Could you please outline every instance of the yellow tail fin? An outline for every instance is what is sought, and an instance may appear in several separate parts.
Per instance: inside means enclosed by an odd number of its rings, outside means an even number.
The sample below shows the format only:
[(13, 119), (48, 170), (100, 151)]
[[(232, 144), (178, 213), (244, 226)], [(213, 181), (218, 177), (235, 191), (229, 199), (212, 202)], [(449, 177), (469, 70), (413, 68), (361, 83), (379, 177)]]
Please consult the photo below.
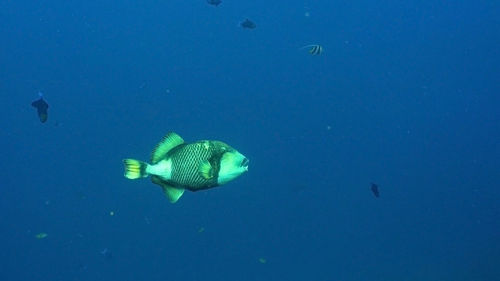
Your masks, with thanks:
[(125, 172), (124, 170), (124, 176), (129, 179), (136, 179), (146, 177), (149, 175), (146, 171), (148, 164), (144, 162), (132, 159), (125, 159), (123, 160)]

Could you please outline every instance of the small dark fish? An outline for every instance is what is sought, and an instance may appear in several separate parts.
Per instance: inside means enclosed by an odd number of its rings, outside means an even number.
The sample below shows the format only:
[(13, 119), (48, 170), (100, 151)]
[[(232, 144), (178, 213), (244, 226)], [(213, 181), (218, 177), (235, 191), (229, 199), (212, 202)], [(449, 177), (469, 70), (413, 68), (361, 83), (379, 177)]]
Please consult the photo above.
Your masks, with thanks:
[(373, 183), (371, 183), (371, 190), (375, 197), (379, 198), (380, 194), (379, 195), (378, 185)]
[(222, 1), (220, 0), (207, 0), (208, 5), (209, 4), (217, 7), (218, 5), (222, 3)]
[(40, 91), (39, 94), (40, 98), (32, 103), (31, 105), (36, 108), (37, 108), (37, 112), (40, 120), (43, 124), (44, 123), (46, 122), (48, 117), (48, 113), (47, 111), (49, 106), (45, 101), (43, 98), (43, 95)]
[(240, 25), (242, 28), (252, 29), (256, 28), (256, 24), (255, 23), (251, 21), (247, 18), (247, 19), (244, 20), (246, 21), (241, 22)]

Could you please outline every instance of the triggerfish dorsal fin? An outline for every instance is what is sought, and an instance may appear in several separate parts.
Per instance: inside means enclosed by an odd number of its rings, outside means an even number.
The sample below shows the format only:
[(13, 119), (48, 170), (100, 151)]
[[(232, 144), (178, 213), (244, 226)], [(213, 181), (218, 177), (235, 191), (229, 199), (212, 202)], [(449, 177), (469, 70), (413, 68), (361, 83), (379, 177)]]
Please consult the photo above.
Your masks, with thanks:
[(155, 148), (152, 153), (151, 160), (152, 164), (156, 164), (157, 163), (165, 157), (167, 153), (175, 147), (184, 143), (184, 141), (180, 136), (173, 132), (170, 132), (161, 140)]
[(212, 166), (208, 160), (204, 160), (206, 161), (202, 161), (199, 167), (199, 171), (203, 178), (207, 180), (213, 178), (214, 176), (214, 170)]
[(163, 180), (157, 176), (152, 176), (152, 182), (161, 186), (164, 193), (171, 203), (176, 203), (183, 194), (185, 189), (173, 187), (167, 182)]

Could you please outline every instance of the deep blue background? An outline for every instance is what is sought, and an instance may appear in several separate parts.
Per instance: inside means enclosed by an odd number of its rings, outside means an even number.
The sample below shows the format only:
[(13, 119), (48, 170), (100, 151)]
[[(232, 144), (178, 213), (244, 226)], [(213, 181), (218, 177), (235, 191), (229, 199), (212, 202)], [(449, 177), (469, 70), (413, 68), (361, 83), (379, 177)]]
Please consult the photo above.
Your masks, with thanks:
[[(379, 280), (500, 280), (500, 21), (500, 9), (497, 1), (262, 1), (225, 1), (217, 8), (202, 1), (21, 1), (0, 1), (0, 117), (1, 171), (0, 222), (0, 280)], [(146, 180), (132, 181), (124, 179), (121, 160), (126, 157), (147, 160), (155, 144), (169, 131), (175, 131), (187, 141), (218, 138), (237, 148), (251, 160), (249, 172), (226, 186), (197, 193), (187, 192), (177, 204), (170, 204), (158, 187)], [(49, 121), (41, 125), (31, 104), (41, 90), (49, 104)], [(300, 46), (319, 43), (325, 48), (322, 56), (312, 57)], [(247, 17), (256, 22), (256, 30), (243, 30), (237, 23)], [(381, 198), (375, 199), (368, 188), (371, 181), (379, 183)], [(112, 259), (99, 254), (106, 247), (112, 252)], [(42, 231), (49, 235), (44, 240), (33, 237)]]

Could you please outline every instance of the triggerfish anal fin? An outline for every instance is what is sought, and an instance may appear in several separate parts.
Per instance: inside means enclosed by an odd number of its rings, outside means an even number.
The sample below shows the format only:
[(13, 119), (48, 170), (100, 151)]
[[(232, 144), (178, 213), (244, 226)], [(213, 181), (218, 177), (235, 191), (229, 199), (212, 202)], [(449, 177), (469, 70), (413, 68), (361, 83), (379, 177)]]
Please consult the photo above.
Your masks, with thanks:
[(174, 187), (169, 184), (168, 183), (157, 176), (152, 176), (151, 179), (152, 182), (160, 186), (163, 191), (163, 192), (170, 202), (170, 203), (174, 203), (181, 198), (182, 194), (184, 194), (184, 188), (180, 188)]
[(155, 148), (152, 153), (151, 160), (152, 164), (156, 164), (157, 163), (162, 159), (163, 159), (168, 152), (175, 147), (184, 143), (184, 141), (180, 136), (173, 132), (171, 132), (166, 135)]
[(41, 122), (44, 123), (47, 121), (48, 117), (48, 113), (47, 111), (49, 106), (41, 96), (39, 99), (31, 103), (31, 105), (37, 109), (37, 113)]
[(164, 193), (171, 203), (176, 203), (183, 194), (185, 190), (186, 189), (180, 188), (176, 188), (171, 186), (166, 182), (162, 180), (158, 177), (157, 176), (153, 176), (152, 178), (152, 182), (161, 186)]
[(163, 187), (164, 192), (167, 197), (171, 203), (176, 203), (183, 194), (185, 190), (186, 189), (181, 188), (167, 187)]

